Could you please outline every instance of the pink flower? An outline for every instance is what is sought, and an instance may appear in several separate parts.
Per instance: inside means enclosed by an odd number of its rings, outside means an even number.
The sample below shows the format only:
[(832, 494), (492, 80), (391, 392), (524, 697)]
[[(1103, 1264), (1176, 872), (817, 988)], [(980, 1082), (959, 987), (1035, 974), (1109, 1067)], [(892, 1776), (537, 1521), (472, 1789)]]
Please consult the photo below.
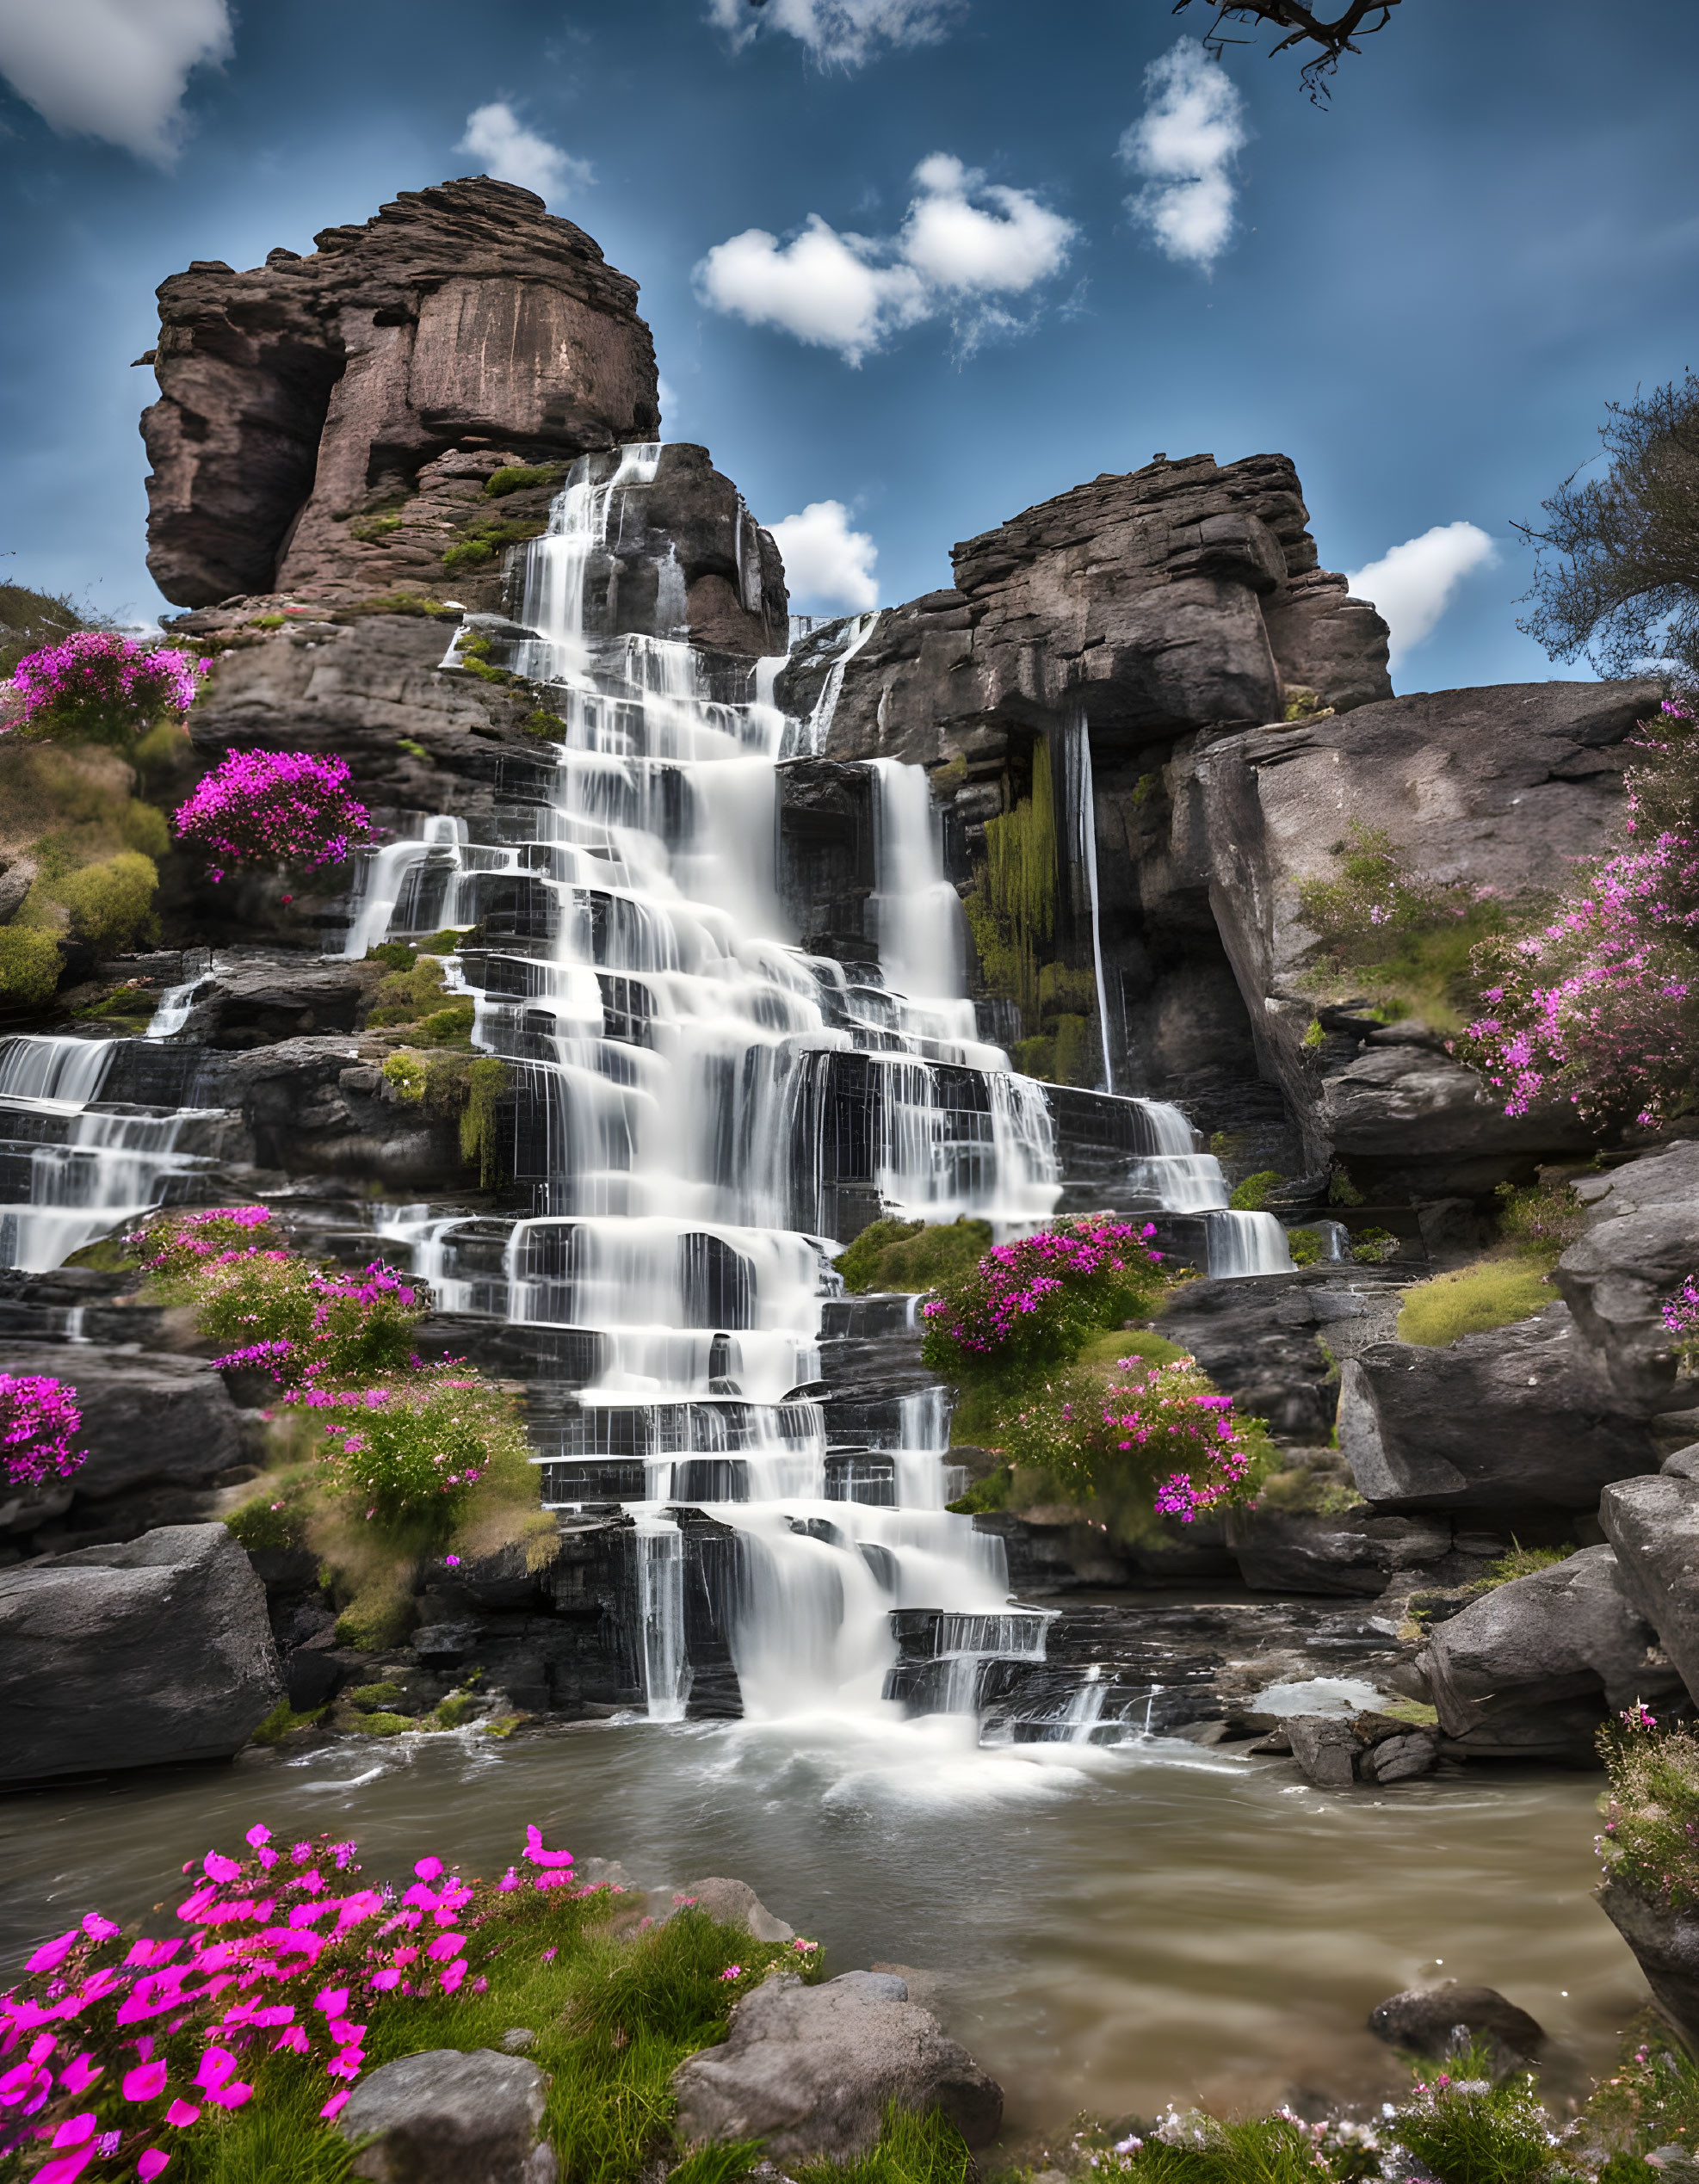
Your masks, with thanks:
[(127, 2073), (121, 2082), (122, 2095), (127, 2101), (136, 2102), (150, 2101), (157, 2098), (166, 2089), (168, 2068), (164, 2060), (145, 2063)]
[(551, 1852), (545, 1848), (540, 1830), (534, 1825), (528, 1823), (525, 1857), (530, 1862), (540, 1866), (555, 1868), (569, 1866), (574, 1862), (571, 1852)]
[(103, 2074), (103, 2065), (95, 2064), (91, 2052), (83, 2052), (60, 2073), (60, 2084), (63, 2089), (75, 2095), (83, 2094)]
[(169, 2165), (170, 2155), (155, 2149), (147, 2149), (141, 2153), (137, 2161), (136, 2173), (145, 2184), (151, 2184), (151, 2180), (158, 2178)]
[(185, 2128), (195, 2123), (201, 2114), (201, 2109), (180, 2099), (175, 2099), (166, 2112), (165, 2120), (168, 2125), (179, 2129)]
[(120, 1927), (96, 1913), (89, 1913), (82, 1922), (82, 1929), (90, 1939), (98, 1942), (115, 1937), (121, 1932)]
[(53, 2137), (52, 2144), (54, 2150), (79, 2146), (94, 2137), (97, 2120), (95, 2112), (89, 2111), (68, 2119), (59, 2125)]
[(78, 1936), (78, 1929), (73, 1928), (63, 1935), (38, 1947), (27, 1960), (26, 1970), (30, 1972), (43, 1972), (56, 1969), (62, 1962)]
[(350, 2089), (345, 2088), (336, 2093), (324, 2103), (318, 2113), (321, 2119), (328, 2121), (334, 2120), (350, 2097)]

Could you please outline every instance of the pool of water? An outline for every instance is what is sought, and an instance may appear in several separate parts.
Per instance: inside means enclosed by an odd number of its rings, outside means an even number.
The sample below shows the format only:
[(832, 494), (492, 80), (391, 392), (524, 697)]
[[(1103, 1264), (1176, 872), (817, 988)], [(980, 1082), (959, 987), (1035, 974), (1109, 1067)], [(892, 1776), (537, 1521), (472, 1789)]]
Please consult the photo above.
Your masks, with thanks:
[(1397, 2089), (1402, 2074), (1363, 2027), (1370, 2008), (1397, 1988), (1444, 1977), (1497, 1986), (1546, 2026), (1555, 2044), (1553, 2083), (1579, 2085), (1614, 2055), (1616, 2033), (1646, 1997), (1631, 1957), (1592, 1899), (1595, 1779), (1510, 1769), (1335, 1797), (1308, 1789), (1283, 1761), (1233, 1759), (1183, 1744), (978, 1749), (965, 1720), (880, 1726), (833, 1716), (760, 1724), (610, 1724), (514, 1746), (444, 1736), (53, 1789), (0, 1801), (0, 1958), (95, 1908), (126, 1918), (168, 1897), (176, 1867), (263, 1820), (280, 1834), (326, 1829), (358, 1838), (368, 1879), (399, 1873), (427, 1848), (481, 1872), (508, 1862), (530, 1820), (579, 1854), (619, 1859), (646, 1885), (728, 1873), (751, 1881), (772, 1909), (826, 1945), (833, 1969), (893, 1961), (942, 1974), (940, 2014), (1007, 2088), (1010, 2136), (1049, 2133), (1078, 2113), (1147, 2113), (1171, 2100), (1246, 2110), (1297, 2091), (1365, 2100)]

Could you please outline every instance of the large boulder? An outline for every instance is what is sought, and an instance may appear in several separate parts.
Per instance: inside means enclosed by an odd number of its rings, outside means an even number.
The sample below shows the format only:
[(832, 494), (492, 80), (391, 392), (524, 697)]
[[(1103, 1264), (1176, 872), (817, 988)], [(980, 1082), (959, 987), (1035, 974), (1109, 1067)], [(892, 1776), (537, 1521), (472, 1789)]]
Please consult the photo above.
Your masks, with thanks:
[(1618, 1879), (1608, 1878), (1597, 1891), (1598, 1902), (1629, 1946), (1660, 2010), (1691, 2052), (1699, 2056), (1699, 1915), (1652, 1903)]
[(0, 1571), (0, 1779), (12, 1785), (46, 1778), (232, 1755), (283, 1696), (283, 1686), (263, 1589), (244, 1552), (221, 1524), (167, 1527), (122, 1545), (88, 1547)]
[(517, 2055), (482, 2049), (429, 2051), (409, 2055), (371, 2070), (355, 2087), (337, 2122), (342, 2136), (360, 2147), (351, 2163), (353, 2175), (380, 2184), (555, 2184), (559, 2167), (551, 2144), (540, 2142), (547, 2082), (536, 2065)]
[(1452, 1529), (1449, 1521), (1379, 1514), (1362, 1505), (1336, 1514), (1312, 1513), (1266, 1502), (1228, 1508), (1225, 1536), (1247, 1586), (1256, 1590), (1315, 1595), (1380, 1595), (1395, 1576), (1436, 1564), (1452, 1552)]
[(1595, 1352), (1586, 1344), (1566, 1306), (1556, 1303), (1529, 1320), (1430, 1348), (1393, 1342), (1372, 1345), (1343, 1367), (1338, 1422), (1339, 1440), (1364, 1500), (1403, 1511), (1476, 1508), (1591, 1511), (1603, 1488), (1617, 1479), (1656, 1469), (1657, 1453), (1647, 1425), (1624, 1414)]
[(1662, 1303), (1699, 1265), (1699, 1141), (1675, 1144), (1621, 1167), (1606, 1176), (1583, 1178), (1577, 1191), (1594, 1213), (1585, 1234), (1563, 1254), (1556, 1281), (1586, 1339), (1600, 1352), (1610, 1385), (1624, 1406), (1643, 1415), (1686, 1408), (1695, 1401), (1695, 1382), (1679, 1378), (1674, 1347), (1661, 1315)]
[(674, 2075), (679, 2136), (689, 2144), (760, 2138), (774, 2162), (853, 2161), (873, 2150), (888, 2105), (946, 2115), (972, 2147), (990, 2144), (1001, 2120), (1002, 2091), (924, 2009), (910, 2001), (905, 1983), (894, 1976), (854, 1971), (814, 1988), (789, 1975), (774, 1974), (735, 2007), (726, 2041), (689, 2058)]
[(1699, 1699), (1699, 1480), (1686, 1473), (1689, 1465), (1699, 1469), (1699, 1449), (1671, 1459), (1681, 1470), (1619, 1482), (1605, 1489), (1599, 1505), (1599, 1521), (1616, 1555), (1622, 1586), (1640, 1613), (1658, 1634), (1660, 1644), (1692, 1696)]
[(244, 949), (220, 952), (195, 994), (181, 1036), (214, 1049), (248, 1049), (308, 1034), (352, 1032), (361, 1008), (380, 976), (376, 967), (269, 950)]
[(1597, 854), (1619, 815), (1626, 742), (1662, 695), (1653, 682), (1515, 685), (1393, 697), (1331, 716), (1253, 729), (1206, 743), (1182, 764), (1175, 787), (1175, 834), (1207, 861), (1215, 921), (1246, 1003), (1264, 1073), (1279, 1083), (1306, 1125), (1306, 1165), (1332, 1156), (1430, 1195), (1486, 1188), (1507, 1163), (1584, 1149), (1591, 1140), (1566, 1103), (1514, 1118), (1435, 1040), (1424, 1047), (1378, 1037), (1370, 1023), (1318, 1059), (1302, 1042), (1316, 1009), (1303, 984), (1319, 955), (1318, 936), (1302, 922), (1300, 884), (1337, 873), (1336, 852), (1351, 823), (1386, 831), (1412, 871), (1517, 898), (1577, 857)]
[(1444, 1736), (1472, 1755), (1591, 1762), (1595, 1737), (1605, 1712), (1659, 1696), (1677, 1683), (1667, 1660), (1656, 1650), (1656, 1635), (1630, 1595), (1609, 1545), (1582, 1550), (1557, 1564), (1498, 1586), (1436, 1628), (1419, 1659)]
[(127, 1348), (94, 1342), (7, 1342), (3, 1369), (15, 1374), (56, 1376), (73, 1388), (83, 1420), (77, 1442), (87, 1451), (86, 1460), (65, 1484), (96, 1522), (102, 1511), (145, 1494), (202, 1490), (242, 1465), (247, 1453), (243, 1419), (216, 1370), (202, 1360), (160, 1354), (138, 1354)]
[(199, 262), (161, 284), (159, 345), (151, 355), (161, 391), (141, 425), (150, 459), (150, 569), (167, 596), (190, 608), (271, 589), (385, 593), (400, 576), (384, 534), (362, 538), (349, 521), (386, 489), (405, 491), (423, 465), (467, 438), (511, 443), (521, 456), (564, 456), (655, 435), (660, 418), (652, 338), (635, 310), (637, 285), (607, 265), (593, 240), (520, 187), (479, 177), (404, 194), (362, 225), (326, 229), (308, 257), (276, 249), (263, 267), (239, 274), (220, 262)]
[(1536, 2054), (1547, 2037), (1540, 2023), (1492, 1988), (1464, 1986), (1449, 1979), (1432, 1989), (1405, 1990), (1378, 2004), (1368, 2020), (1368, 2030), (1391, 2046), (1432, 2060), (1445, 2058), (1473, 2039), (1487, 2041), (1511, 2058), (1528, 2060)]

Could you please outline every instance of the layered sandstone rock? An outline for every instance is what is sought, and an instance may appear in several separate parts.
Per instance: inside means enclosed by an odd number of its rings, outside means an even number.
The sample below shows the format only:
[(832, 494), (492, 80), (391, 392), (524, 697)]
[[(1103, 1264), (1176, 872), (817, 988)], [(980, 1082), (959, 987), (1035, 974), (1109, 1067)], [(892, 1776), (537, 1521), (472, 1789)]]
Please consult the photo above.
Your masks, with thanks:
[(354, 535), (348, 521), (412, 490), (423, 466), (454, 448), (497, 443), (520, 458), (565, 457), (655, 435), (660, 419), (652, 337), (636, 312), (637, 285), (607, 265), (593, 240), (517, 186), (477, 176), (403, 194), (364, 224), (324, 230), (308, 257), (275, 249), (263, 267), (239, 274), (221, 262), (198, 262), (160, 287), (161, 336), (153, 361), (162, 391), (141, 427), (150, 459), (150, 569), (167, 596), (190, 608), (272, 589), (380, 590), (387, 580), (381, 544)]

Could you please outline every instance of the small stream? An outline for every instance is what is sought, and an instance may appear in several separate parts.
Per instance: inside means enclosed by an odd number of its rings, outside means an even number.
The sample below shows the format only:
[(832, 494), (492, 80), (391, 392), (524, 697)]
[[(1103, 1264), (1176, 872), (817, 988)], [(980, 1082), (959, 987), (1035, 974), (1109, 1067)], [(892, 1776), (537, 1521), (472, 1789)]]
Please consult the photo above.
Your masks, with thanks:
[(326, 1829), (358, 1837), (369, 1878), (398, 1874), (427, 1848), (484, 1872), (507, 1862), (528, 1819), (580, 1854), (621, 1859), (639, 1884), (680, 1883), (719, 1872), (751, 1880), (769, 1906), (826, 1945), (831, 1969), (895, 1961), (942, 1974), (939, 2014), (1006, 2088), (1009, 2136), (1061, 2129), (1077, 2112), (1149, 2113), (1171, 2099), (1249, 2110), (1301, 2090), (1368, 2101), (1398, 2091), (1402, 2074), (1362, 2026), (1375, 2002), (1414, 1981), (1446, 1977), (1498, 1986), (1544, 2024), (1555, 2043), (1549, 2086), (1578, 2088), (1615, 2058), (1615, 2034), (1646, 1996), (1629, 1953), (1592, 1900), (1595, 1780), (1588, 1776), (1509, 1769), (1338, 1798), (1302, 1786), (1285, 1762), (1226, 1758), (1183, 1744), (976, 1746), (972, 1719), (937, 1716), (883, 1730), (828, 1711), (772, 1725), (611, 1724), (510, 1748), (459, 1737), (432, 1737), (42, 1791), (0, 1803), (0, 1959), (94, 1907), (129, 1918), (170, 1894), (178, 1867), (263, 1818), (275, 1831)]

